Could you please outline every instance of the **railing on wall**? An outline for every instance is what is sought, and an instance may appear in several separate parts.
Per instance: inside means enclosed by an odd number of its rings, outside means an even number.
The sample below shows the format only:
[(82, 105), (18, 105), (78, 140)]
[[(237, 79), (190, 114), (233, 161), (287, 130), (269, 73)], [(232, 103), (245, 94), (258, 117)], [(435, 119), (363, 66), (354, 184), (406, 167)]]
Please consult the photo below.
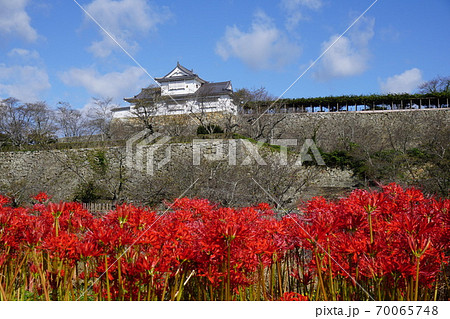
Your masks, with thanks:
[[(319, 98), (309, 99), (285, 100), (281, 100), (276, 103), (269, 101), (265, 102), (253, 102), (248, 106), (239, 109), (239, 114), (258, 114), (265, 113), (269, 114), (282, 113), (304, 113), (327, 112), (373, 111), (411, 110), (428, 109), (450, 108), (448, 97), (413, 97), (405, 99), (388, 99), (384, 102), (381, 98), (371, 101), (368, 99), (362, 103), (360, 97), (357, 102), (351, 99), (344, 101), (340, 98), (324, 98), (322, 102), (318, 102)], [(315, 100), (311, 103), (304, 103), (309, 100)], [(339, 99), (340, 102), (334, 101)]]

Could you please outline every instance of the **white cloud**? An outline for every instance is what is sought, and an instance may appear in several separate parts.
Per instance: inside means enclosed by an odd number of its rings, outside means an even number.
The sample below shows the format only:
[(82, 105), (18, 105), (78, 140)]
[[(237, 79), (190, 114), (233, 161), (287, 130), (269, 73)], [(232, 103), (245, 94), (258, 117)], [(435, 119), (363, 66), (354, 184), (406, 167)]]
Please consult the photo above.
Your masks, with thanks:
[(286, 26), (288, 30), (294, 29), (302, 19), (306, 19), (303, 13), (304, 9), (317, 10), (321, 8), (323, 4), (322, 0), (281, 0), (281, 6), (287, 14)]
[(34, 28), (30, 24), (31, 19), (25, 10), (29, 0), (0, 0), (0, 34), (9, 35), (18, 35), (26, 40), (31, 42), (37, 40), (38, 34)]
[(105, 74), (100, 74), (93, 68), (86, 68), (82, 69), (78, 68), (74, 68), (64, 72), (61, 76), (62, 81), (67, 85), (84, 87), (89, 93), (96, 97), (109, 97), (120, 101), (125, 97), (137, 94), (140, 88), (144, 87), (149, 80), (145, 75), (144, 71), (137, 67), (130, 67), (122, 72), (113, 72)]
[(259, 11), (255, 14), (250, 32), (242, 32), (237, 26), (227, 27), (224, 36), (216, 45), (216, 53), (225, 60), (231, 57), (236, 57), (254, 69), (278, 69), (290, 63), (300, 55), (301, 51), (300, 47), (294, 43), (289, 41), (286, 35), (277, 28), (269, 17), (263, 11)]
[(10, 97), (14, 97), (24, 102), (34, 102), (41, 99), (40, 96), (43, 91), (51, 88), (47, 72), (43, 69), (35, 66), (21, 66), (17, 65), (9, 67), (3, 64), (0, 64), (0, 95), (5, 98)]
[(41, 58), (40, 57), (39, 53), (35, 50), (30, 51), (30, 50), (19, 48), (15, 48), (8, 52), (8, 56), (11, 57), (19, 57), (23, 59), (30, 60), (38, 60)]
[[(86, 11), (90, 13), (106, 31), (112, 35), (124, 48), (128, 50), (137, 48), (138, 44), (133, 40), (133, 36), (137, 34), (142, 36), (153, 30), (156, 30), (156, 26), (164, 22), (171, 17), (170, 11), (165, 7), (160, 8), (150, 4), (144, 0), (122, 0), (118, 1), (110, 0), (95, 0), (85, 7)], [(103, 31), (99, 30), (102, 40), (93, 42), (89, 49), (95, 56), (106, 57), (114, 50), (119, 49), (116, 43)], [(90, 18), (86, 16), (86, 21), (93, 22)]]
[[(354, 28), (349, 32), (348, 36), (343, 36), (329, 49), (320, 62), (317, 70), (312, 76), (319, 80), (328, 80), (332, 78), (347, 77), (358, 75), (363, 73), (368, 67), (368, 63), (370, 58), (370, 54), (368, 46), (370, 41), (374, 35), (374, 30), (375, 19), (371, 18), (362, 18)], [(328, 41), (322, 43), (322, 52), (326, 50), (339, 36), (334, 34)]]
[(421, 70), (417, 68), (412, 68), (414, 69), (407, 70), (400, 74), (398, 74), (388, 78), (380, 83), (380, 86), (382, 93), (412, 93), (423, 81), (422, 74)]

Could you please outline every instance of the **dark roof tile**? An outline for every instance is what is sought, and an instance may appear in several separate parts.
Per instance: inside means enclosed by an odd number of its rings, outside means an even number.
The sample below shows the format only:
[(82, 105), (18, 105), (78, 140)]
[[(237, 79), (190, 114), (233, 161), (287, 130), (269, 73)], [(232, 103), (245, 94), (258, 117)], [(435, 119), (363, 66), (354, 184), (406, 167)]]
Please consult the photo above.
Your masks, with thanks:
[(213, 95), (228, 94), (232, 92), (232, 90), (231, 81), (227, 81), (223, 82), (218, 82), (206, 83), (201, 86), (197, 91), (195, 94), (198, 95)]

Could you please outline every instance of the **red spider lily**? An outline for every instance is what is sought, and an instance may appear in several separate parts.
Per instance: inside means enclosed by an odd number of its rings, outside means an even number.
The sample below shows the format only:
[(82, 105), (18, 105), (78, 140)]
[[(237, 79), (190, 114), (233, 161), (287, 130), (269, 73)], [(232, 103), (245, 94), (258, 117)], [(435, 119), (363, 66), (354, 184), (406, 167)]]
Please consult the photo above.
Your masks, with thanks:
[(212, 204), (212, 203), (205, 199), (199, 199), (179, 198), (181, 199), (177, 199), (172, 203), (166, 203), (166, 204), (169, 208), (170, 209), (175, 209), (190, 210), (198, 214), (208, 213), (210, 211), (216, 207), (217, 205)]
[(4, 264), (7, 259), (7, 254), (0, 254), (0, 267)]
[(47, 195), (45, 192), (41, 192), (31, 198), (35, 199), (38, 203), (39, 203), (43, 204), (47, 202), (51, 199), (51, 196)]
[(35, 216), (30, 216), (26, 219), (24, 219), (24, 223), (21, 228), (22, 236), (22, 241), (24, 245), (31, 247), (35, 247), (45, 239), (50, 234), (51, 230), (45, 222), (41, 219)]
[(382, 206), (385, 199), (385, 194), (377, 192), (369, 192), (365, 190), (355, 190), (349, 198), (354, 198), (356, 204), (364, 208), (365, 212), (369, 214), (375, 214), (379, 210), (380, 206)]
[(357, 190), (339, 201), (328, 201), (323, 198), (316, 198), (301, 206), (301, 213), (277, 219), (268, 204), (239, 208), (224, 208), (202, 199), (183, 198), (168, 205), (171, 210), (162, 215), (145, 208), (122, 204), (101, 218), (95, 218), (78, 203), (36, 204), (31, 208), (13, 208), (2, 205), (6, 202), (3, 198), (0, 203), (0, 280), (3, 287), (16, 285), (14, 270), (19, 274), (30, 291), (46, 298), (66, 297), (73, 294), (79, 284), (87, 288), (95, 283), (92, 294), (98, 300), (165, 300), (170, 299), (241, 300), (251, 295), (253, 299), (278, 300), (304, 300), (306, 295), (313, 299), (358, 300), (368, 296), (359, 289), (358, 283), (379, 299), (424, 299), (433, 295), (443, 267), (448, 261), (448, 237), (450, 201), (427, 198), (417, 189), (403, 189), (394, 183), (383, 188), (381, 192)]
[(56, 236), (50, 236), (44, 240), (40, 248), (48, 252), (51, 258), (58, 258), (61, 260), (66, 259), (75, 261), (78, 257), (77, 250), (79, 243), (79, 238), (75, 235), (64, 232)]
[(102, 250), (96, 242), (90, 241), (83, 241), (85, 242), (81, 242), (77, 245), (76, 250), (77, 254), (79, 254), (80, 258), (83, 259), (94, 257), (98, 257), (98, 256), (102, 255)]
[(389, 185), (383, 186), (382, 185), (383, 192), (391, 197), (391, 199), (398, 197), (398, 196), (403, 194), (404, 192), (403, 188), (399, 185), (395, 183), (390, 183)]
[(253, 208), (259, 211), (264, 215), (269, 216), (273, 216), (274, 212), (273, 214), (272, 208), (269, 204), (265, 203), (260, 203)]
[(5, 204), (6, 204), (10, 203), (10, 199), (8, 197), (1, 195), (0, 196), (0, 207)]
[(308, 301), (309, 299), (308, 297), (295, 292), (285, 292), (281, 298), (278, 300), (283, 301)]
[(337, 207), (333, 202), (328, 202), (322, 197), (315, 197), (308, 203), (304, 209), (303, 216), (299, 216), (296, 218), (296, 222), (299, 226), (300, 236), (304, 238), (309, 242), (311, 246), (322, 245), (326, 244), (328, 236), (338, 230), (344, 224), (344, 220), (340, 218), (340, 215), (335, 213)]

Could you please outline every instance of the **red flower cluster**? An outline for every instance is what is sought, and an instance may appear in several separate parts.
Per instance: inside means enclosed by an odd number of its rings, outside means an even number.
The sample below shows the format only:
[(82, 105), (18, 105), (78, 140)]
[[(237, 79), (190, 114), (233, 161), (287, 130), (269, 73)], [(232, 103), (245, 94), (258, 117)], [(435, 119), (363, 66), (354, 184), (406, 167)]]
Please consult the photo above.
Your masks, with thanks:
[(307, 301), (309, 300), (307, 296), (304, 296), (298, 293), (294, 292), (285, 292), (281, 298), (278, 300), (283, 301)]
[(35, 196), (31, 197), (34, 199), (39, 203), (43, 204), (44, 203), (48, 202), (51, 198), (52, 197), (48, 195), (44, 192), (40, 192)]
[(0, 195), (0, 206), (1, 206), (10, 202), (9, 198), (8, 198), (5, 196)]
[(267, 204), (236, 209), (220, 207), (202, 199), (179, 199), (169, 205), (170, 212), (161, 213), (130, 205), (122, 205), (100, 218), (95, 218), (78, 203), (43, 204), (50, 198), (42, 193), (35, 197), (39, 203), (30, 208), (13, 208), (6, 206), (8, 199), (0, 195), (0, 299), (5, 300), (32, 294), (32, 299), (75, 300), (82, 299), (111, 300), (364, 300), (371, 298), (382, 300), (426, 300), (435, 298), (443, 267), (447, 262), (450, 200), (428, 198), (414, 188), (404, 190), (393, 183), (379, 192), (357, 190), (338, 202), (329, 202), (322, 198), (315, 198), (300, 208), (300, 213), (278, 218)]
[[(383, 188), (383, 192), (370, 192), (363, 190), (356, 190), (350, 196), (335, 203), (330, 203), (321, 198), (316, 198), (309, 202), (304, 209), (304, 215), (292, 219), (292, 228), (297, 230), (298, 237), (306, 239), (299, 243), (313, 252), (313, 257), (310, 261), (310, 268), (324, 276), (323, 281), (343, 277), (354, 283), (359, 282), (360, 291), (354, 289), (354, 299), (369, 291), (375, 291), (372, 297), (384, 300), (395, 299), (417, 299), (419, 281), (422, 290), (435, 288), (442, 266), (448, 262), (447, 254), (449, 246), (448, 236), (450, 200), (441, 200), (433, 198), (425, 198), (419, 190), (412, 188), (404, 190), (394, 183)], [(327, 289), (320, 288), (323, 299), (332, 297), (339, 299), (344, 297), (330, 285)]]

